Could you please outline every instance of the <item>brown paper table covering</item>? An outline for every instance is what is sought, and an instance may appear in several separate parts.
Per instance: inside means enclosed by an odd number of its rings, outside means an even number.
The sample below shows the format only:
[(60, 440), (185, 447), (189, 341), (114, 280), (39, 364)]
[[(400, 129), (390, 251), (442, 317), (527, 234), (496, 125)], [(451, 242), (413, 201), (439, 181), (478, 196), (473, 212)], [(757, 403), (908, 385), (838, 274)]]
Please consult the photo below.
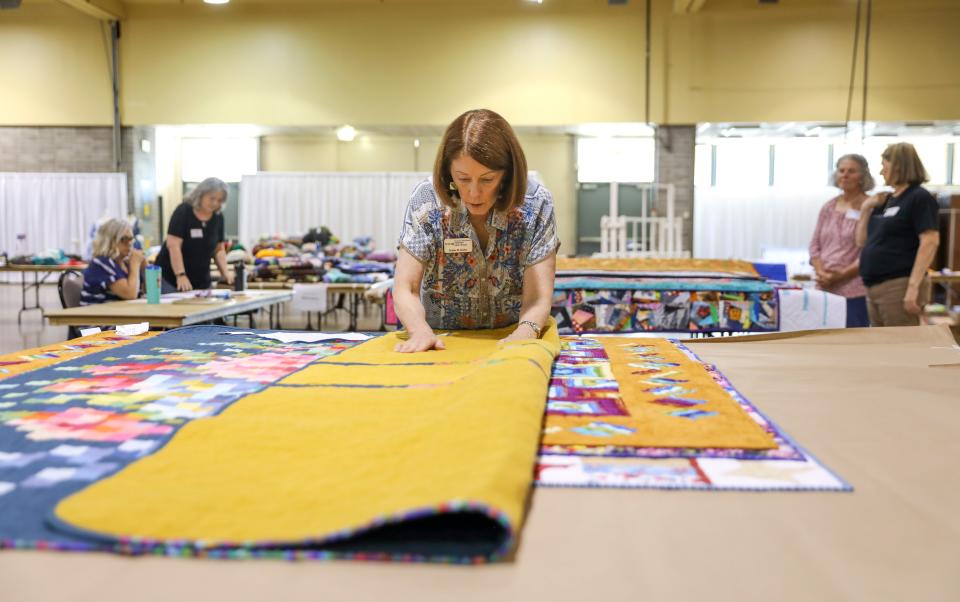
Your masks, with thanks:
[(954, 601), (960, 599), (960, 489), (956, 465), (960, 450), (960, 350), (946, 328), (917, 327), (760, 335), (690, 343), (700, 357), (715, 364), (764, 411), (854, 485), (855, 493), (747, 493), (680, 491), (536, 489), (515, 559), (504, 563), (478, 567), (352, 563), (233, 562), (14, 551), (0, 552), (0, 599), (13, 601), (82, 600), (98, 601), (195, 599), (254, 600), (668, 600), (895, 600)]

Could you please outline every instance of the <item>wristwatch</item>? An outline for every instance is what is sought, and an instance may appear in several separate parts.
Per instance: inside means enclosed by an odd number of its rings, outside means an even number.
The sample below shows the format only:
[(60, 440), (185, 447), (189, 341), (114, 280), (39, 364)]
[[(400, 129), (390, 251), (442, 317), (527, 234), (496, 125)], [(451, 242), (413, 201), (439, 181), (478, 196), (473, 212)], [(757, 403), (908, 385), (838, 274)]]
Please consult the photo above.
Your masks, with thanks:
[(186, 273), (184, 272), (179, 272), (174, 275), (177, 277), (186, 276)]
[(541, 327), (534, 322), (529, 320), (521, 320), (517, 325), (526, 325), (530, 327), (534, 332), (536, 337), (539, 338), (541, 334)]

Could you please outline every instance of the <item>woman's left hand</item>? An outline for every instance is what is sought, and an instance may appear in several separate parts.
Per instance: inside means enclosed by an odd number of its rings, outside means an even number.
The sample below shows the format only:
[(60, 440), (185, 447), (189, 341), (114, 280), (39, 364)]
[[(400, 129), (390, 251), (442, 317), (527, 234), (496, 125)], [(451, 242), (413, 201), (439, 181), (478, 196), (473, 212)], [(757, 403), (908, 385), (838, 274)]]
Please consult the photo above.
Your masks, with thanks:
[(500, 345), (514, 341), (534, 339), (538, 338), (535, 332), (528, 326), (524, 325), (520, 325), (508, 336), (498, 341), (498, 345)]
[(225, 281), (227, 285), (232, 286), (234, 283), (234, 275), (232, 271), (228, 271), (224, 276), (224, 281)]
[(918, 315), (922, 312), (922, 308), (917, 304), (918, 295), (919, 291), (917, 287), (908, 286), (903, 302), (904, 310), (908, 313), (914, 315)]
[(835, 272), (831, 270), (825, 270), (817, 274), (817, 281), (819, 285), (823, 288), (828, 288), (834, 285), (838, 279), (839, 275)]

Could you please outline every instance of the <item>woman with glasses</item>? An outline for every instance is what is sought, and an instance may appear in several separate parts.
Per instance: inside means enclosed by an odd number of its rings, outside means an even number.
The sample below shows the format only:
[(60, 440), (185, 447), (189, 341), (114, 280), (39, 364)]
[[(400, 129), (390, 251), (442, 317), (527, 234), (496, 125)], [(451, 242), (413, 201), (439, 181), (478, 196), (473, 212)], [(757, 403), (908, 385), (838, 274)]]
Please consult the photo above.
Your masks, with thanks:
[(140, 290), (140, 269), (144, 262), (143, 252), (132, 248), (133, 236), (132, 229), (127, 222), (117, 219), (109, 219), (98, 227), (93, 244), (93, 257), (83, 273), (83, 285), (80, 302), (82, 306), (124, 299), (128, 300), (137, 298)]
[(162, 268), (162, 289), (163, 293), (211, 288), (210, 259), (214, 259), (221, 274), (228, 284), (232, 284), (233, 277), (227, 266), (226, 252), (222, 243), (225, 239), (224, 230), (224, 219), (220, 211), (227, 201), (227, 185), (218, 178), (208, 178), (196, 186), (172, 214), (167, 231), (167, 235), (156, 262)]

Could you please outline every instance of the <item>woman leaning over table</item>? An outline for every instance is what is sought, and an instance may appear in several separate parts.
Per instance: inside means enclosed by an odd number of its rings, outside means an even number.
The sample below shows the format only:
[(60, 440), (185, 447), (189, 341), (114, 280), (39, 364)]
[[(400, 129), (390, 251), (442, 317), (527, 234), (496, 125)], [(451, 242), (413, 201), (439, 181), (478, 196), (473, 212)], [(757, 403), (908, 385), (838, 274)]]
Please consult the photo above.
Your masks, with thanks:
[(837, 162), (833, 180), (834, 185), (841, 190), (841, 194), (827, 202), (820, 211), (816, 227), (809, 248), (810, 260), (816, 272), (817, 288), (846, 298), (847, 312), (846, 327), (869, 327), (866, 299), (866, 289), (859, 275), (859, 263), (860, 249), (855, 242), (855, 232), (859, 222), (861, 206), (868, 197), (867, 192), (875, 187), (866, 158), (857, 154), (849, 154), (841, 157)]
[(233, 283), (233, 276), (228, 268), (224, 246), (224, 218), (220, 212), (227, 199), (227, 185), (217, 178), (207, 178), (195, 187), (175, 210), (170, 219), (166, 238), (156, 261), (162, 270), (162, 287), (164, 293), (211, 288), (210, 259), (214, 259), (221, 275), (228, 285)]
[(410, 338), (396, 347), (397, 351), (414, 352), (445, 348), (433, 329), (497, 328), (515, 324), (515, 328), (505, 341), (538, 338), (549, 316), (558, 243), (552, 196), (543, 185), (528, 179), (525, 155), (510, 124), (497, 113), (484, 109), (465, 112), (450, 124), (441, 141), (431, 179), (416, 186), (407, 208), (400, 236), (394, 295), (396, 311)]
[(144, 262), (143, 252), (132, 248), (133, 234), (131, 227), (127, 222), (117, 219), (109, 219), (99, 226), (94, 238), (92, 250), (92, 259), (83, 272), (83, 287), (81, 292), (80, 305), (88, 305), (102, 303), (111, 301), (137, 299), (140, 288), (140, 269)]
[(933, 196), (920, 185), (928, 180), (926, 171), (914, 147), (907, 143), (890, 144), (883, 153), (881, 174), (888, 185), (894, 188), (893, 193), (883, 193), (870, 198), (863, 203), (856, 233), (857, 244), (862, 246), (860, 261), (860, 274), (867, 288), (868, 310), (872, 326), (906, 326), (919, 324), (919, 316), (927, 300), (926, 273), (935, 255), (939, 242), (938, 221), (938, 206)]

